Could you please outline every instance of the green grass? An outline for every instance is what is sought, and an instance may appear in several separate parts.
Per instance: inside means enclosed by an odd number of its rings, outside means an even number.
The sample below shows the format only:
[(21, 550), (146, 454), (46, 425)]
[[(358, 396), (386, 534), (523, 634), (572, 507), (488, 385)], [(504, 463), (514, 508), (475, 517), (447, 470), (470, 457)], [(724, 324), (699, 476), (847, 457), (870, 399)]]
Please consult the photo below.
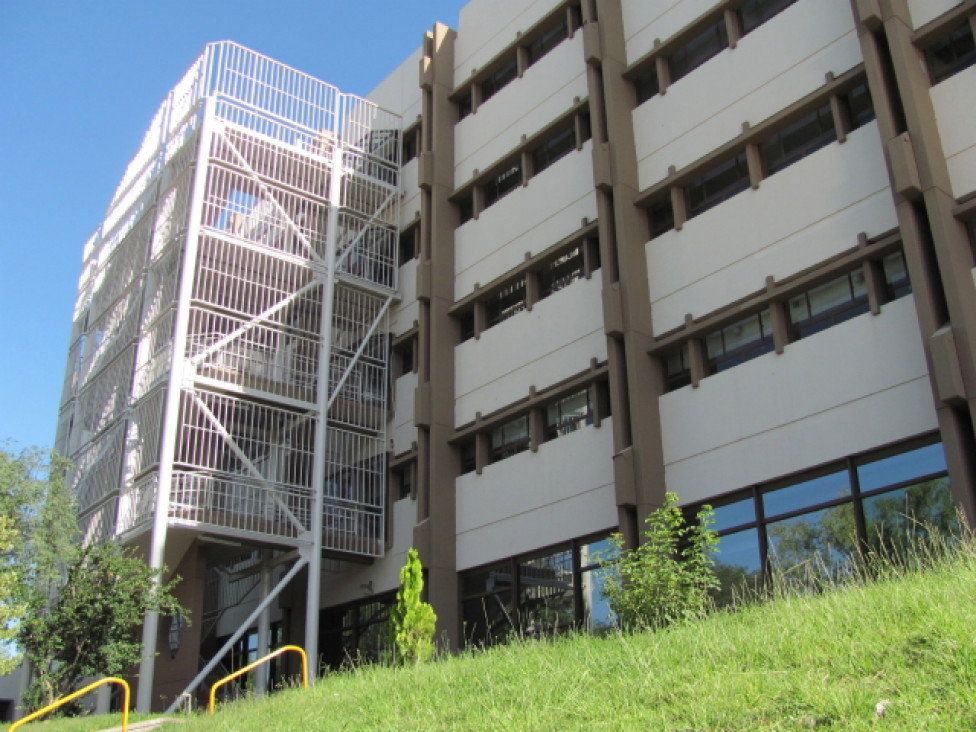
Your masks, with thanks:
[[(367, 668), (322, 679), (311, 691), (288, 690), (262, 700), (252, 699), (226, 705), (213, 717), (196, 716), (174, 729), (186, 732), (232, 730), (678, 730), (790, 730), (794, 729), (881, 730), (976, 730), (976, 549), (969, 545), (950, 559), (937, 560), (927, 571), (893, 572), (878, 582), (853, 584), (821, 594), (785, 597), (660, 632), (602, 637), (577, 636), (544, 642), (523, 641), (477, 653), (468, 653), (410, 669)], [(80, 732), (100, 727), (69, 727), (64, 723), (46, 728)], [(876, 719), (875, 706), (887, 699), (885, 716)]]

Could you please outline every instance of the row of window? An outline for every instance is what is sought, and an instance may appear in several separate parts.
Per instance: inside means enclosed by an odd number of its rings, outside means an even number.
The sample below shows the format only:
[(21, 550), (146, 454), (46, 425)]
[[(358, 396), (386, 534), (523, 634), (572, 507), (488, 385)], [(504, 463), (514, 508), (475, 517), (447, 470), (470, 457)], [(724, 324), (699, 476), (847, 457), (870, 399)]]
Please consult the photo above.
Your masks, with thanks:
[(502, 421), (493, 421), (478, 427), (473, 434), (469, 432), (457, 440), (462, 474), (480, 472), (486, 466), (528, 450), (534, 450), (541, 444), (576, 431), (588, 425), (595, 424), (610, 416), (610, 403), (607, 382), (603, 379), (563, 392)]
[(670, 50), (651, 54), (649, 58), (638, 62), (637, 66), (626, 74), (634, 86), (637, 105), (641, 104), (655, 95), (664, 92), (668, 87), (693, 71), (730, 46), (734, 47), (737, 40), (797, 1), (793, 0), (747, 0), (733, 12), (725, 13), (704, 27), (696, 27), (687, 34), (672, 41)]
[(530, 555), (518, 556), (465, 572), (460, 574), (463, 641), (466, 646), (486, 646), (505, 641), (511, 637), (549, 637), (556, 633), (579, 627), (594, 632), (612, 627), (613, 617), (602, 592), (606, 572), (600, 568), (599, 557), (610, 551), (611, 547), (605, 534), (577, 540)]
[(943, 36), (929, 43), (923, 50), (932, 84), (936, 84), (975, 64), (976, 64), (976, 39), (974, 39), (974, 26), (976, 26), (976, 14), (966, 19), (959, 25), (951, 29)]
[(846, 83), (831, 89), (830, 95), (813, 101), (814, 106), (804, 105), (798, 113), (776, 121), (775, 125), (764, 123), (745, 133), (739, 145), (717, 157), (707, 158), (681, 173), (672, 183), (669, 179), (643, 196), (642, 204), (647, 212), (650, 237), (654, 238), (721, 203), (749, 187), (758, 187), (760, 181), (773, 175), (836, 140), (843, 141), (848, 133), (873, 120), (874, 111), (866, 83), (863, 79), (857, 83)]
[(563, 249), (555, 256), (549, 254), (538, 263), (523, 270), (499, 284), (488, 287), (472, 301), (460, 305), (454, 314), (458, 321), (460, 343), (479, 336), (486, 330), (498, 324), (578, 280), (589, 277), (600, 267), (598, 243), (596, 239), (584, 238)]
[[(917, 440), (839, 461), (791, 478), (748, 488), (709, 502), (714, 508), (714, 529), (720, 533), (716, 569), (722, 584), (718, 600), (725, 604), (773, 579), (802, 582), (841, 576), (862, 552), (903, 554), (913, 542), (934, 532), (953, 537), (959, 530), (942, 444), (930, 438)], [(687, 517), (696, 516), (701, 504), (686, 507)]]
[[(808, 289), (789, 292), (784, 299), (767, 302), (764, 307), (745, 317), (689, 338), (677, 348), (662, 355), (666, 391), (672, 391), (777, 349), (777, 342), (784, 344), (794, 342), (872, 310), (871, 301), (879, 303), (889, 302), (910, 293), (911, 287), (902, 251), (898, 250), (864, 262)], [(777, 322), (784, 323), (785, 331), (777, 337)], [(872, 287), (876, 287), (881, 291), (871, 292)], [(780, 320), (779, 311), (785, 316)]]
[(525, 143), (522, 149), (514, 153), (486, 174), (479, 176), (477, 180), (455, 195), (453, 199), (458, 208), (459, 226), (474, 218), (513, 190), (528, 183), (533, 176), (537, 175), (574, 150), (580, 150), (585, 142), (591, 138), (590, 119), (584, 103), (573, 113), (558, 121), (550, 128)]
[(477, 75), (477, 79), (454, 93), (453, 98), (457, 105), (459, 122), (470, 114), (476, 112), (479, 107), (515, 79), (521, 77), (527, 69), (543, 57), (564, 40), (571, 37), (582, 24), (582, 10), (580, 4), (569, 4), (544, 20), (532, 31), (520, 38), (520, 42), (495, 59), (488, 68)]

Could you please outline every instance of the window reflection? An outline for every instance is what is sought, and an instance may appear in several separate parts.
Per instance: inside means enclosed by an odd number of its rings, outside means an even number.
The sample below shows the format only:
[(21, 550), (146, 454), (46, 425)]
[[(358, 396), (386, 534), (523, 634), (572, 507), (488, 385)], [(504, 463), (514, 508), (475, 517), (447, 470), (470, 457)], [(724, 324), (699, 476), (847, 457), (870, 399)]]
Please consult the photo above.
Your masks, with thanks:
[(770, 524), (767, 530), (769, 546), (769, 560), (774, 572), (782, 573), (784, 577), (802, 582), (808, 579), (823, 577), (837, 577), (849, 564), (857, 545), (853, 505), (848, 503), (797, 516)]
[(758, 529), (753, 528), (721, 537), (716, 554), (714, 569), (721, 586), (713, 595), (716, 605), (725, 606), (747, 597), (756, 591), (762, 583), (761, 560), (759, 552)]
[(864, 500), (864, 511), (868, 549), (877, 552), (884, 552), (902, 559), (913, 542), (935, 533), (944, 537), (958, 536), (960, 529), (948, 479), (942, 477), (873, 496)]
[(764, 512), (766, 516), (775, 516), (799, 510), (839, 498), (850, 495), (850, 480), (847, 471), (841, 471), (788, 486), (763, 495)]
[(942, 443), (937, 443), (859, 466), (857, 472), (860, 490), (865, 493), (876, 489), (945, 471), (946, 465)]

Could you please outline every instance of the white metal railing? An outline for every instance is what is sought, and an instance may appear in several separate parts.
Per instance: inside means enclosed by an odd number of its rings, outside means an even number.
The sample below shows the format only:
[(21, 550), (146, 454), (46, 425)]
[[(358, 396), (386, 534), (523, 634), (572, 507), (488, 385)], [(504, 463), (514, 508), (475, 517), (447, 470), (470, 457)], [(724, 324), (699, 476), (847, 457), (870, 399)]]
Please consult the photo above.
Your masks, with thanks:
[(120, 421), (90, 444), (76, 459), (72, 469), (69, 485), (75, 494), (79, 510), (83, 511), (99, 502), (106, 496), (119, 489), (120, 484), (126, 426), (124, 421)]
[(117, 527), (117, 534), (123, 534), (142, 527), (147, 527), (151, 525), (156, 503), (158, 484), (158, 473), (153, 472), (145, 475), (123, 489), (120, 494)]
[(295, 538), (309, 530), (312, 500), (311, 490), (261, 481), (242, 475), (230, 475), (180, 471), (174, 471), (169, 503), (169, 519), (182, 523), (204, 524), (240, 532), (288, 538)]

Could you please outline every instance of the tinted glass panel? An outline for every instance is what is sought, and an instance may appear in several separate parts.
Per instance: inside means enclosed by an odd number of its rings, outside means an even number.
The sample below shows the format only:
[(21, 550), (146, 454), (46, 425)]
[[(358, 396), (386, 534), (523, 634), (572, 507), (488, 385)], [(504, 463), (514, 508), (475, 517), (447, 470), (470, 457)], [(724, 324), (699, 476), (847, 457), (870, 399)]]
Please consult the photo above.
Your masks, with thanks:
[(516, 59), (513, 57), (490, 75), (481, 85), (482, 95), (482, 104), (514, 79), (517, 74), (517, 70)]
[(689, 361), (689, 349), (686, 343), (678, 351), (664, 357), (665, 385), (666, 391), (672, 391), (687, 385), (691, 384), (691, 375)]
[(805, 580), (810, 578), (835, 576), (849, 565), (849, 561), (856, 548), (856, 537), (854, 511), (851, 502), (769, 524), (767, 529), (769, 562), (774, 569), (785, 574), (787, 579)]
[(795, 121), (785, 128), (759, 144), (759, 148), (765, 174), (770, 175), (785, 168), (833, 141), (836, 137), (830, 105), (828, 104)]
[(756, 521), (754, 500), (750, 497), (736, 502), (714, 508), (714, 517), (715, 523), (710, 527), (716, 531), (720, 531)]
[(860, 268), (790, 299), (789, 304), (789, 315), (794, 340), (806, 337), (868, 311), (869, 307), (864, 271)]
[(721, 588), (713, 594), (716, 601), (720, 606), (728, 605), (757, 589), (762, 582), (761, 561), (758, 533), (757, 529), (753, 528), (721, 537), (715, 557), (715, 572)]
[(748, 33), (787, 7), (793, 4), (797, 0), (747, 0), (739, 10), (743, 35)]
[(866, 83), (862, 83), (840, 97), (841, 103), (847, 118), (847, 130), (851, 131), (875, 119), (873, 104)]
[(764, 514), (769, 517), (795, 511), (850, 495), (849, 473), (845, 470), (782, 488), (763, 495)]
[(667, 196), (651, 204), (647, 209), (650, 233), (652, 239), (674, 228), (674, 217), (671, 197), (669, 192)]
[(912, 541), (935, 532), (942, 536), (956, 536), (960, 531), (948, 477), (942, 477), (867, 498), (863, 502), (868, 544), (871, 550), (903, 550), (908, 548)]
[(672, 83), (677, 81), (716, 55), (728, 46), (727, 28), (724, 19), (720, 19), (717, 23), (690, 40), (679, 49), (670, 55), (668, 59)]
[(575, 431), (585, 425), (592, 423), (592, 413), (588, 389), (584, 389), (578, 392), (571, 394), (548, 406), (546, 413), (546, 439), (552, 439)]
[(710, 373), (717, 373), (774, 350), (771, 318), (768, 309), (762, 312), (733, 323), (719, 330), (706, 335), (705, 340), (706, 351)]
[(534, 173), (538, 174), (575, 148), (576, 144), (574, 126), (570, 126), (558, 132), (533, 151), (532, 155)]
[(859, 466), (857, 472), (860, 490), (866, 492), (909, 481), (913, 479), (946, 471), (946, 463), (942, 443), (937, 443)]
[(567, 37), (565, 17), (564, 17), (548, 28), (528, 46), (528, 57), (529, 64), (533, 64)]
[(933, 44), (925, 50), (931, 81), (935, 84), (952, 76), (962, 70), (976, 63), (976, 45), (969, 22), (958, 28), (947, 37)]
[(573, 624), (575, 617), (572, 552), (568, 549), (550, 555), (519, 562), (519, 607), (521, 630), (531, 636), (544, 636)]
[(588, 566), (595, 565), (602, 561), (611, 558), (613, 548), (608, 538), (580, 545), (580, 566), (584, 568)]
[(634, 83), (636, 96), (636, 101), (638, 105), (642, 104), (646, 100), (659, 93), (660, 89), (656, 67), (656, 63), (651, 63), (646, 65), (634, 79)]
[(584, 276), (584, 265), (583, 248), (580, 246), (563, 255), (545, 267), (539, 272), (540, 298), (544, 298), (568, 285)]
[(911, 293), (912, 289), (908, 275), (903, 253), (898, 251), (885, 256), (882, 261), (887, 292), (889, 299), (895, 299)]
[(735, 157), (711, 169), (685, 187), (689, 217), (693, 217), (726, 200), (750, 186), (750, 178), (744, 150)]
[(596, 568), (582, 573), (580, 583), (585, 627), (591, 632), (599, 632), (610, 629), (614, 626), (615, 617), (603, 595), (603, 588), (607, 579), (607, 570)]

